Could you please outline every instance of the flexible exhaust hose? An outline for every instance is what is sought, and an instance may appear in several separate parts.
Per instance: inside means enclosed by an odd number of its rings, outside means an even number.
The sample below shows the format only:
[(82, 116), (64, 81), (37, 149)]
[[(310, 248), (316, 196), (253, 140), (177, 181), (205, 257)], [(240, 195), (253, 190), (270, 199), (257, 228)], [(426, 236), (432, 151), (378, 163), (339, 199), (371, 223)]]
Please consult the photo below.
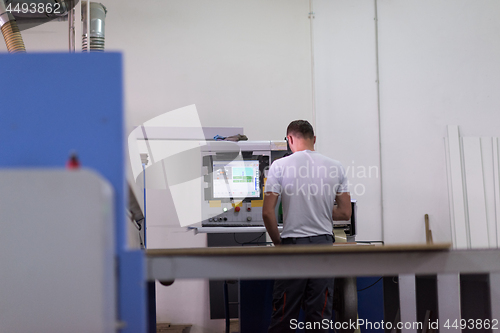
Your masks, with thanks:
[(16, 20), (12, 20), (7, 22), (1, 26), (1, 30), (5, 40), (7, 48), (10, 53), (15, 53), (26, 52), (25, 46), (18, 26)]
[(4, 0), (0, 0), (0, 27), (7, 46), (8, 52), (13, 53), (26, 52), (25, 46), (17, 23), (12, 15), (6, 9)]

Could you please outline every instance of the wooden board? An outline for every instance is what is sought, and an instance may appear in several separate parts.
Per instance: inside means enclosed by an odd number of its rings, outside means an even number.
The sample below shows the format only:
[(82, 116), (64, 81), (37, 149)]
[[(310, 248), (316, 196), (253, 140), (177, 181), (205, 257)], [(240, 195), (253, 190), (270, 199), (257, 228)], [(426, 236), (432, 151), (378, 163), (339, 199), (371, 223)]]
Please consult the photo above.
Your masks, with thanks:
[(271, 246), (239, 247), (190, 248), (174, 249), (153, 249), (145, 251), (148, 257), (175, 256), (215, 256), (248, 255), (275, 255), (280, 254), (285, 255), (308, 254), (314, 254), (358, 252), (404, 252), (427, 251), (448, 251), (451, 247), (451, 243), (440, 243), (431, 245), (423, 244), (387, 245), (384, 246), (366, 245), (295, 245)]
[(464, 168), (465, 172), (466, 193), (470, 240), (471, 248), (484, 248), (489, 247), (487, 219), (485, 197), (483, 170), (481, 152), (481, 146), (480, 139), (476, 137), (463, 137)]

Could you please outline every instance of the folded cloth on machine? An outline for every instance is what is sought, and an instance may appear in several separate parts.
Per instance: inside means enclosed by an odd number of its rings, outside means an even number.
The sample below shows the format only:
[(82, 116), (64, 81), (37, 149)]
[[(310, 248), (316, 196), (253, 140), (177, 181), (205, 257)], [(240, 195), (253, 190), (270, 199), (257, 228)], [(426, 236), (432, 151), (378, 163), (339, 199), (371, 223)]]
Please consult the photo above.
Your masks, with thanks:
[(218, 135), (214, 136), (214, 140), (219, 141), (233, 141), (235, 142), (240, 141), (244, 141), (248, 140), (247, 136), (239, 134), (236, 135), (225, 137)]
[(225, 138), (225, 141), (247, 141), (248, 139), (246, 135), (236, 134), (238, 135), (230, 136)]

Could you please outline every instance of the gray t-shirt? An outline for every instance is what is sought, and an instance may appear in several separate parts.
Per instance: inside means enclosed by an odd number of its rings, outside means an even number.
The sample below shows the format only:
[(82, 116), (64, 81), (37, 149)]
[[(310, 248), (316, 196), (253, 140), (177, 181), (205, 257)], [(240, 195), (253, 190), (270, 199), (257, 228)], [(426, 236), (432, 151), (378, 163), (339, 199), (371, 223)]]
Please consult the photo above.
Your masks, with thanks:
[(328, 234), (332, 235), (333, 223), (332, 212), (337, 193), (349, 192), (347, 178), (340, 162), (329, 158), (315, 151), (306, 150), (297, 152), (289, 156), (274, 161), (269, 170), (265, 188), (265, 192), (272, 192), (281, 194), (284, 218), (283, 230), (281, 234), (281, 238), (298, 237), (304, 237)]

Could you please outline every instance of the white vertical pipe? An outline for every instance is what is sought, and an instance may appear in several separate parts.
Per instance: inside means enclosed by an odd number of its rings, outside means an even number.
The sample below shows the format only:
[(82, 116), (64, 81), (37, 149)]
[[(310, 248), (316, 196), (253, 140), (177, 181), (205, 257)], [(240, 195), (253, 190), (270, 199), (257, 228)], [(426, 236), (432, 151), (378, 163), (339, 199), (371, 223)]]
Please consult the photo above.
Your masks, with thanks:
[(82, 50), (82, 37), (83, 33), (82, 20), (82, 2), (80, 1), (79, 3), (75, 5), (74, 10), (74, 14), (75, 26), (74, 24), (75, 32), (75, 52), (81, 52)]
[(68, 10), (68, 32), (69, 52), (74, 54), (75, 50), (75, 10), (76, 9), (72, 8)]
[(87, 0), (87, 17), (86, 15), (87, 23), (87, 32), (86, 30), (87, 38), (87, 52), (90, 52), (90, 20), (91, 22), (90, 15), (90, 0)]
[(310, 30), (310, 43), (311, 53), (311, 73), (312, 95), (312, 116), (313, 128), (317, 129), (316, 128), (316, 106), (315, 101), (316, 97), (315, 88), (315, 64), (314, 41), (314, 25), (313, 23), (314, 19), (313, 4), (313, 0), (309, 0), (309, 8)]
[(380, 90), (380, 85), (379, 62), (379, 52), (378, 29), (378, 5), (377, 0), (374, 0), (374, 6), (375, 38), (375, 49), (376, 71), (377, 102), (378, 122), (379, 145), (379, 149), (380, 181), (380, 192), (381, 218), (381, 222), (382, 242), (385, 238), (384, 227), (384, 207), (383, 176), (382, 148), (381, 118), (381, 113)]

